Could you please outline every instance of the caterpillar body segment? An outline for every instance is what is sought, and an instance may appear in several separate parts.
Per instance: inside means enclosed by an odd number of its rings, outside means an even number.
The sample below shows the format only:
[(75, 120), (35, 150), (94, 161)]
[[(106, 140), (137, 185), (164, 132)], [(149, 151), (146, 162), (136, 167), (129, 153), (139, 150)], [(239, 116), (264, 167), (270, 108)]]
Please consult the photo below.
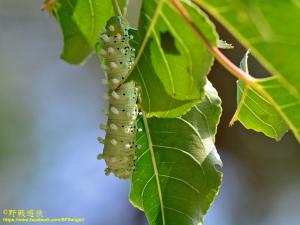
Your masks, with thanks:
[(131, 47), (129, 42), (133, 37), (129, 33), (130, 28), (125, 20), (118, 16), (113, 16), (107, 23), (106, 28), (102, 32), (100, 36), (100, 44), (102, 45), (102, 49), (100, 52), (100, 54), (104, 60), (103, 61), (103, 68), (106, 72), (108, 81), (109, 89), (113, 90), (119, 87), (125, 80), (127, 74), (129, 70), (134, 63), (135, 56), (134, 52), (134, 48)]

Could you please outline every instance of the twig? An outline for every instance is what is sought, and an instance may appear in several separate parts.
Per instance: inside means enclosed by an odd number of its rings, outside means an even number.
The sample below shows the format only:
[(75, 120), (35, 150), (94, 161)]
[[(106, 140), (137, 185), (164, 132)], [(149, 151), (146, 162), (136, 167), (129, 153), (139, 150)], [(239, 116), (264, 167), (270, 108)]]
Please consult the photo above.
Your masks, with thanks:
[(122, 16), (122, 12), (119, 5), (118, 0), (112, 0), (113, 7), (116, 15), (121, 16)]
[(123, 12), (123, 17), (126, 17), (127, 13), (128, 7), (130, 0), (127, 0), (124, 7)]

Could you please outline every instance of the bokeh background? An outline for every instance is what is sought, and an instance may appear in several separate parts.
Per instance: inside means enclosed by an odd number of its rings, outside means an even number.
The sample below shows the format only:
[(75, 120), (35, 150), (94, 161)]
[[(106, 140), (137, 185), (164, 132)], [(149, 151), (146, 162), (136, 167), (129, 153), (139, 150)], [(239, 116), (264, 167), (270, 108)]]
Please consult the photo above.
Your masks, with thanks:
[[(103, 172), (105, 166), (103, 161), (97, 161), (95, 156), (103, 150), (96, 140), (96, 136), (103, 135), (97, 125), (107, 119), (99, 112), (101, 108), (106, 107), (106, 102), (99, 97), (105, 91), (100, 82), (102, 76), (97, 58), (93, 56), (84, 66), (72, 66), (60, 60), (59, 55), (62, 48), (61, 32), (54, 19), (46, 13), (40, 11), (42, 1), (32, 0), (0, 0), (0, 210), (9, 209), (42, 209), (45, 217), (85, 217), (85, 224), (94, 225), (146, 225), (147, 223), (142, 213), (128, 203), (129, 182), (116, 179), (112, 176), (106, 177)], [(216, 63), (209, 77), (222, 96), (224, 112), (217, 137), (217, 146), (224, 163), (222, 170), (224, 177), (220, 193), (206, 217), (206, 225), (300, 225), (300, 148), (290, 132), (278, 143), (260, 134), (244, 129), (238, 122), (231, 129), (227, 126), (234, 112), (236, 102), (235, 79)], [(246, 51), (221, 26), (217, 25), (221, 38), (235, 45), (235, 49), (226, 51), (227, 55), (237, 64)], [(269, 75), (251, 57), (250, 62), (251, 73), (264, 76)]]

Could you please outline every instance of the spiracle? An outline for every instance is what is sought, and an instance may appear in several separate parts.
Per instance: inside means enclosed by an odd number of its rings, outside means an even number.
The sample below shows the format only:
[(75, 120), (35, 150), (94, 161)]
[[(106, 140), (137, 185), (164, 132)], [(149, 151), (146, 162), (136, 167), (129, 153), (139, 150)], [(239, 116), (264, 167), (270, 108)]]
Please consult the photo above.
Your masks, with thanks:
[(137, 128), (136, 121), (139, 113), (137, 104), (138, 98), (138, 89), (134, 81), (125, 82), (126, 75), (134, 63), (135, 55), (134, 53), (135, 49), (130, 46), (130, 41), (134, 37), (129, 34), (130, 28), (126, 20), (119, 16), (114, 16), (109, 19), (105, 28), (101, 33), (99, 42), (102, 48), (99, 53), (102, 59), (102, 67), (106, 73), (106, 79), (102, 82), (107, 85), (109, 90), (106, 98), (109, 102), (109, 107), (106, 113), (108, 117), (107, 124), (103, 124), (99, 127), (107, 132), (105, 138), (98, 137), (99, 142), (104, 144), (103, 154), (99, 155), (98, 159), (104, 159), (107, 165), (106, 175), (112, 173), (116, 176), (122, 179), (126, 179), (130, 177), (134, 170), (134, 164), (136, 157), (136, 152), (139, 147), (136, 143), (135, 139), (137, 131), (141, 131)]

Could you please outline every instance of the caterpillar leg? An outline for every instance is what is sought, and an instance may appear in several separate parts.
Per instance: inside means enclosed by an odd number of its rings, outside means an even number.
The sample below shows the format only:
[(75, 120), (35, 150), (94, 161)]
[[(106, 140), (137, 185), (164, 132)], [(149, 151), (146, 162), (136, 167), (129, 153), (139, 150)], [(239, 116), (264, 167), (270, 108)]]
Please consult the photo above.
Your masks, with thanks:
[(103, 158), (103, 154), (99, 153), (101, 154), (98, 154), (97, 158), (98, 160), (102, 160)]
[(106, 176), (109, 176), (112, 171), (108, 168), (107, 167), (104, 171)]
[(141, 97), (141, 87), (139, 86), (136, 87), (137, 91), (137, 102), (138, 114), (139, 116), (143, 115), (143, 113), (141, 107), (142, 98)]
[(141, 87), (139, 86), (136, 87), (137, 95), (137, 103), (139, 107), (140, 110), (140, 103), (142, 102), (141, 93)]

